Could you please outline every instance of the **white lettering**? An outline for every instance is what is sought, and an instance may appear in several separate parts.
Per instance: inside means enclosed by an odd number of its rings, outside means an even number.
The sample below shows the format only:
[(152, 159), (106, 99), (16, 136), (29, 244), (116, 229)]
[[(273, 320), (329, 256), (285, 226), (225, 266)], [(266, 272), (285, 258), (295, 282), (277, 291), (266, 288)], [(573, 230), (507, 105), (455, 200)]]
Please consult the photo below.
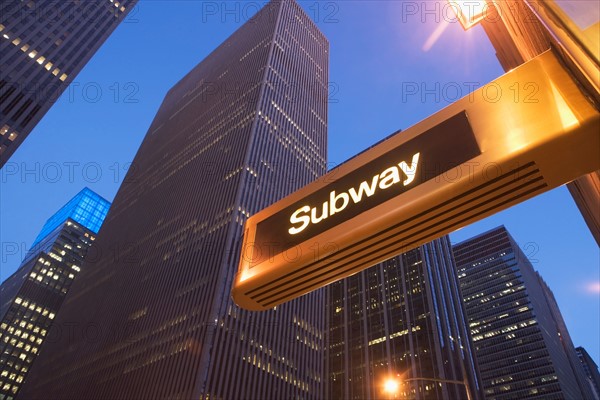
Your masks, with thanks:
[(328, 204), (326, 201), (324, 204), (323, 202), (323, 207), (321, 216), (319, 217), (316, 216), (317, 209), (316, 208), (312, 208), (311, 216), (311, 220), (313, 224), (316, 224), (327, 218), (328, 218)]
[(360, 183), (357, 189), (353, 187), (349, 188), (347, 192), (343, 192), (338, 194), (334, 191), (330, 192), (329, 199), (322, 204), (321, 216), (317, 216), (318, 210), (316, 207), (304, 206), (295, 211), (290, 217), (290, 221), (293, 226), (288, 230), (290, 234), (294, 235), (299, 233), (308, 227), (311, 223), (315, 224), (319, 223), (327, 218), (343, 211), (350, 205), (350, 199), (356, 204), (363, 200), (363, 196), (369, 197), (373, 196), (378, 189), (385, 190), (401, 182), (400, 171), (407, 177), (402, 183), (405, 187), (415, 181), (420, 156), (420, 152), (413, 155), (410, 165), (404, 161), (388, 168), (379, 174), (373, 176), (370, 182), (366, 180)]
[(368, 196), (366, 197), (370, 197), (376, 192), (377, 184), (379, 179), (379, 175), (377, 175), (372, 178), (371, 186), (368, 186), (367, 180), (362, 182), (359, 187), (358, 194), (354, 188), (350, 188), (349, 193), (354, 203), (358, 203), (362, 200), (363, 192)]
[(400, 182), (400, 176), (399, 171), (397, 167), (394, 166), (389, 168), (380, 174), (380, 179), (379, 188), (383, 190), (388, 188)]
[[(344, 210), (348, 205), (350, 200), (349, 199), (349, 195), (346, 193), (341, 193), (337, 195), (336, 195), (335, 191), (331, 191), (333, 192), (330, 192), (330, 203), (329, 201), (330, 209), (330, 214), (331, 216), (335, 214)], [(342, 205), (338, 207), (338, 200), (342, 200), (343, 204)]]
[(406, 186), (413, 182), (414, 178), (415, 179), (420, 153), (416, 153), (413, 157), (412, 159), (411, 166), (409, 167), (406, 162), (402, 161), (399, 165), (400, 168), (404, 173), (407, 177), (407, 178), (403, 183), (404, 186)]
[(299, 218), (299, 214), (305, 213), (309, 213), (311, 209), (309, 206), (303, 206), (292, 214), (290, 221), (292, 224), (296, 224), (301, 223), (302, 225), (298, 227), (293, 227), (289, 229), (289, 233), (293, 235), (298, 234), (308, 226), (310, 222), (310, 218), (308, 215), (300, 216)]

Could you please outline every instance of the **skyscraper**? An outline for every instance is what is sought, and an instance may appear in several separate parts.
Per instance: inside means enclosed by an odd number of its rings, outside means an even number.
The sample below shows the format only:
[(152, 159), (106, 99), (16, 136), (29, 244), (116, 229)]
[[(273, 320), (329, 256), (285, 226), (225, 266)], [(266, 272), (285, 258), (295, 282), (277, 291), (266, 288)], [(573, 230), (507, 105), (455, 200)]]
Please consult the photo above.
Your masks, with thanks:
[[(86, 270), (69, 295), (55, 325), (75, 327), (72, 337), (62, 336), (32, 370), (34, 377), (23, 390), (25, 398), (107, 398), (182, 398), (264, 399), (269, 398), (321, 398), (322, 390), (324, 306), (322, 291), (314, 292), (300, 299), (259, 314), (241, 310), (232, 302), (230, 291), (239, 258), (244, 220), (250, 215), (323, 174), (326, 168), (328, 41), (295, 1), (269, 2), (255, 17), (248, 21), (168, 92), (133, 162), (136, 167), (121, 186), (96, 245), (102, 249), (116, 249), (116, 254), (103, 253), (92, 269)], [(89, 325), (100, 328), (92, 339), (84, 329)]]
[[(0, 287), (0, 399), (5, 400), (13, 399), (26, 379), (31, 366), (36, 359), (65, 297), (81, 269), (83, 261), (110, 207), (110, 203), (86, 187), (49, 219), (42, 229), (19, 269), (4, 282)], [(85, 264), (89, 269), (94, 267), (90, 264)]]
[[(327, 346), (327, 386), (325, 399), (367, 399), (388, 398), (427, 399), (467, 399), (467, 388), (472, 399), (479, 399), (480, 395), (466, 322), (462, 307), (449, 240), (447, 236), (369, 268), (358, 274), (332, 284), (327, 289), (327, 313), (328, 323)], [(397, 393), (384, 393), (384, 381), (397, 378), (400, 385)], [(453, 381), (455, 383), (443, 383), (438, 380)]]
[(587, 376), (585, 369), (580, 360), (564, 320), (561, 313), (557, 302), (552, 291), (537, 270), (536, 275), (552, 319), (551, 323), (556, 326), (558, 337), (575, 378), (580, 391), (584, 399), (594, 400), (594, 394)]
[(588, 378), (596, 399), (600, 399), (600, 373), (597, 365), (588, 353), (583, 347), (577, 347), (576, 350), (578, 356), (584, 368), (584, 370)]
[(2, 167), (49, 109), (127, 14), (134, 7), (137, 0), (92, 0), (80, 1), (30, 0), (24, 1), (10, 0), (0, 3), (0, 168)]
[(569, 350), (567, 329), (558, 322), (560, 313), (551, 293), (535, 271), (532, 265), (505, 228), (501, 226), (453, 246), (457, 270), (475, 350), (476, 358), (480, 369), (481, 383), (486, 399), (591, 399), (589, 389), (581, 385), (580, 369), (574, 368)]

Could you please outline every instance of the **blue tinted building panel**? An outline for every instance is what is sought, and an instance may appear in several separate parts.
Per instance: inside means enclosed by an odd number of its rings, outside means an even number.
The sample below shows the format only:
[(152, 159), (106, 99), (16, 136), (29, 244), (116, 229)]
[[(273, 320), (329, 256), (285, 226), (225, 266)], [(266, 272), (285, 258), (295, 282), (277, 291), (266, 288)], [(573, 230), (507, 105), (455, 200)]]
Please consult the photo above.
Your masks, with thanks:
[(32, 247), (37, 244), (69, 218), (82, 225), (93, 232), (97, 234), (109, 210), (111, 203), (88, 188), (86, 187), (75, 196), (57, 212), (53, 216), (49, 218), (32, 245)]

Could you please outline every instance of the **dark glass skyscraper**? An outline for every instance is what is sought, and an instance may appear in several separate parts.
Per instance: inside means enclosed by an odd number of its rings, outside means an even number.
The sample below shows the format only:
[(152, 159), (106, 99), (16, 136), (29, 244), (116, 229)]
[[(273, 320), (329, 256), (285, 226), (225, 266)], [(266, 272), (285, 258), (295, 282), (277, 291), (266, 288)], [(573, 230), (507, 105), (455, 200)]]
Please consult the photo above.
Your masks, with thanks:
[[(327, 381), (325, 399), (376, 399), (380, 398), (423, 399), (467, 399), (465, 390), (468, 385), (472, 400), (481, 398), (460, 294), (448, 237), (444, 237), (386, 261), (348, 278), (330, 285), (327, 289), (327, 314), (328, 322), (327, 345)], [(397, 393), (384, 393), (384, 382), (391, 377), (398, 379), (400, 385)], [(433, 380), (450, 380), (456, 383), (440, 383)]]
[[(28, 377), (28, 371), (38, 355), (64, 299), (74, 281), (79, 274), (85, 257), (110, 207), (110, 203), (86, 187), (48, 220), (19, 269), (0, 286), (0, 400), (12, 400)], [(85, 267), (94, 267), (87, 263)]]
[[(103, 251), (99, 261), (81, 275), (56, 322), (58, 327), (74, 326), (72, 337), (64, 336), (41, 356), (23, 393), (26, 399), (167, 399), (277, 399), (322, 398), (324, 303), (322, 290), (265, 312), (255, 313), (239, 309), (231, 299), (230, 290), (237, 267), (245, 218), (322, 175), (326, 169), (328, 41), (295, 1), (270, 2), (252, 19), (248, 21), (168, 92), (133, 162), (136, 167), (126, 178), (117, 195), (97, 243)], [(98, 328), (93, 337), (84, 329), (90, 325)]]
[(134, 6), (137, 0), (87, 0), (83, 1), (69, 0), (65, 1), (47, 0), (9, 0), (0, 2), (0, 166), (1, 168), (49, 109), (127, 14)]
[(554, 324), (557, 330), (558, 337), (577, 383), (580, 392), (584, 399), (594, 400), (594, 394), (587, 376), (585, 369), (581, 363), (567, 327), (553, 293), (547, 284), (536, 270), (536, 276), (543, 293), (546, 304), (552, 318), (549, 324)]
[(595, 399), (600, 399), (600, 372), (597, 365), (588, 353), (583, 347), (577, 347), (576, 350), (578, 356), (584, 368), (584, 370), (589, 380), (589, 384), (592, 386), (592, 390), (594, 393)]
[(574, 350), (555, 301), (549, 289), (534, 270), (530, 262), (504, 227), (499, 227), (453, 246), (459, 278), (481, 378), (481, 382), (486, 399), (590, 399), (591, 395), (589, 389), (581, 384), (581, 369), (575, 367), (573, 362)]

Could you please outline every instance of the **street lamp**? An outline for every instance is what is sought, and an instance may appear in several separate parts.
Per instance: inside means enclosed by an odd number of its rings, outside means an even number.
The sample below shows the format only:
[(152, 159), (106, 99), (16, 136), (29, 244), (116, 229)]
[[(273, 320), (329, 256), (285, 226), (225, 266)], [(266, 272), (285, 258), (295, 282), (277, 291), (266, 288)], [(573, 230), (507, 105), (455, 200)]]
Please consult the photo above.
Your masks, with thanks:
[(462, 26), (465, 31), (478, 23), (485, 18), (489, 6), (486, 0), (448, 0), (449, 5), (450, 5)]
[(384, 383), (384, 392), (390, 395), (390, 397), (395, 397), (395, 396), (398, 392), (399, 387), (399, 383), (397, 379), (393, 378), (388, 378)]

